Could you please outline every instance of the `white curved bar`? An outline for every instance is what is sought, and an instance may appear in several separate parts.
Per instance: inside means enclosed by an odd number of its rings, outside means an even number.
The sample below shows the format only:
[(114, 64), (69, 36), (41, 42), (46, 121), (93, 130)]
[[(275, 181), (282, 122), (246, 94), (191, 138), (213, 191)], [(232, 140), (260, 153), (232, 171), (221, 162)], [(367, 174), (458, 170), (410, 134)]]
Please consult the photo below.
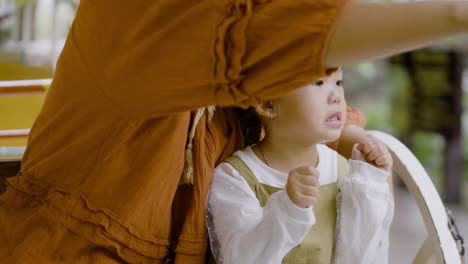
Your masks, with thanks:
[(433, 253), (438, 263), (456, 264), (460, 264), (461, 260), (456, 243), (448, 227), (448, 219), (444, 205), (438, 193), (425, 169), (408, 148), (396, 138), (383, 132), (377, 131), (368, 131), (382, 141), (389, 148), (394, 160), (394, 168), (405, 184), (417, 203), (423, 217), (430, 239), (433, 239), (435, 245), (440, 245), (440, 248), (434, 247)]

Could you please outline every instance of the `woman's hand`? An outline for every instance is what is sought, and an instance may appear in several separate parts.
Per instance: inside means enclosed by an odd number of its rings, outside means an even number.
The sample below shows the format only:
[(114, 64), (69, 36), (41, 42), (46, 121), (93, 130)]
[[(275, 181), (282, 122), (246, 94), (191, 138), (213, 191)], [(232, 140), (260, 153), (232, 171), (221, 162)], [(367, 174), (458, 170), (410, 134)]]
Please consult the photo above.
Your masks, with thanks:
[(387, 147), (378, 139), (371, 135), (367, 135), (360, 143), (354, 145), (351, 159), (366, 162), (374, 166), (385, 170), (389, 172), (392, 170), (393, 160), (391, 155)]
[(310, 207), (315, 205), (319, 192), (320, 183), (319, 182), (320, 173), (315, 167), (311, 166), (302, 166), (290, 171), (286, 188), (287, 193), (290, 199), (293, 203), (299, 207), (304, 208)]

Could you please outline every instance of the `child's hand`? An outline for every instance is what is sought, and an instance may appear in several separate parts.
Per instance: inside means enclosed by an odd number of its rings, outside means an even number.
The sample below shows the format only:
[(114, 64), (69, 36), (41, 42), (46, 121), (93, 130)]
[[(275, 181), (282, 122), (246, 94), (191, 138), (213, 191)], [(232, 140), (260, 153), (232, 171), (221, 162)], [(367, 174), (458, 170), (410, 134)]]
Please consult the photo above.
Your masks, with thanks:
[(320, 185), (319, 180), (320, 175), (318, 170), (312, 166), (302, 166), (290, 171), (286, 187), (287, 193), (292, 202), (299, 207), (306, 208), (315, 205), (318, 196), (319, 190)]
[(387, 171), (391, 171), (393, 164), (393, 160), (391, 155), (389, 151), (385, 145), (379, 140), (372, 135), (368, 135), (366, 139), (364, 139), (362, 143), (355, 144), (353, 148), (352, 155), (351, 159), (366, 162), (376, 167), (383, 169)]

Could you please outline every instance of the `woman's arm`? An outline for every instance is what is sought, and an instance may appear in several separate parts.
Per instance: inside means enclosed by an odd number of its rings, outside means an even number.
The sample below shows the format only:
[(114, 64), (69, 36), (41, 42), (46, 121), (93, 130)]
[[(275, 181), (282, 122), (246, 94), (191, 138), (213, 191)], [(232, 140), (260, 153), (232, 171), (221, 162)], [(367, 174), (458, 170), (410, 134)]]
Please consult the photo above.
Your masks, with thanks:
[(350, 160), (353, 147), (356, 143), (360, 143), (361, 142), (368, 137), (368, 135), (367, 131), (363, 128), (357, 125), (353, 124), (347, 124), (344, 128), (340, 137), (337, 151), (342, 155), (348, 159)]
[(425, 2), (399, 3), (369, 3), (353, 2), (346, 7), (338, 21), (335, 32), (331, 38), (325, 62), (326, 66), (331, 67), (356, 63), (388, 56), (424, 46), (442, 39), (460, 34), (468, 33), (468, 1), (429, 1)]

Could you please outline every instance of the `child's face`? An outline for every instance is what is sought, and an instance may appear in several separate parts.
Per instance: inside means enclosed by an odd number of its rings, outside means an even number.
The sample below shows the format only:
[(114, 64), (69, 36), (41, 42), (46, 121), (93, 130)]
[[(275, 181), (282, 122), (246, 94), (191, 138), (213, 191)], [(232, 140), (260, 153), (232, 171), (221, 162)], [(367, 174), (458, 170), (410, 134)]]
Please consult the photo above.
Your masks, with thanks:
[(339, 138), (346, 119), (346, 110), (347, 106), (344, 96), (344, 92), (342, 84), (343, 75), (341, 68), (331, 75), (319, 79), (314, 83), (306, 86), (295, 91), (289, 95), (281, 98), (274, 101), (274, 105), (277, 110), (277, 116), (272, 121), (272, 128), (270, 132), (276, 133), (281, 136), (292, 137), (294, 141), (298, 140), (303, 144), (321, 143), (335, 140)]

